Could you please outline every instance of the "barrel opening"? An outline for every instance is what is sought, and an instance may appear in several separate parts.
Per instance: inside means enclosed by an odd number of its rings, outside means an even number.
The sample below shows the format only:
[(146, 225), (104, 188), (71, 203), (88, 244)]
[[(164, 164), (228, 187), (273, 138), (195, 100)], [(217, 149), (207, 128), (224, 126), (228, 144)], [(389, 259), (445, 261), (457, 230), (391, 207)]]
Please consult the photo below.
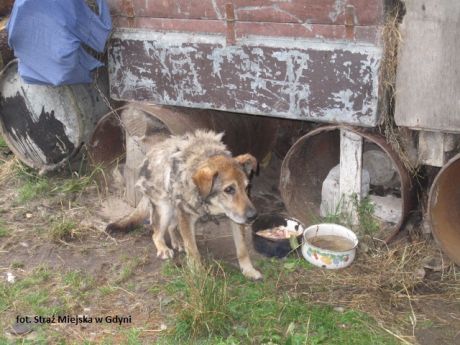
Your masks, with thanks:
[[(339, 212), (339, 208), (342, 201), (338, 188), (340, 156), (340, 126), (327, 126), (312, 131), (301, 138), (291, 147), (283, 162), (280, 180), (280, 191), (286, 207), (290, 215), (303, 221), (305, 225), (316, 223), (334, 212)], [(345, 128), (363, 136), (363, 182), (362, 189), (368, 197), (369, 202), (374, 205), (374, 217), (381, 225), (380, 237), (388, 241), (394, 236), (401, 226), (407, 213), (411, 206), (412, 187), (408, 173), (396, 155), (381, 136), (355, 129)]]

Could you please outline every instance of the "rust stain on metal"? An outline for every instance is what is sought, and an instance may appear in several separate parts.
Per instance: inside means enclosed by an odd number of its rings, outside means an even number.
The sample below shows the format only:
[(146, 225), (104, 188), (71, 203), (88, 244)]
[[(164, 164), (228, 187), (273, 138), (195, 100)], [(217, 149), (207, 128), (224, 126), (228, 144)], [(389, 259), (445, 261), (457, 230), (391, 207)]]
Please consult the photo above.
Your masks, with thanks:
[(226, 9), (226, 17), (227, 31), (226, 33), (227, 45), (232, 45), (236, 44), (235, 31), (235, 15), (233, 5), (232, 3), (227, 3), (225, 7)]
[(353, 39), (354, 35), (355, 17), (355, 7), (352, 5), (347, 5), (346, 8), (345, 24), (346, 30), (346, 35), (348, 39)]

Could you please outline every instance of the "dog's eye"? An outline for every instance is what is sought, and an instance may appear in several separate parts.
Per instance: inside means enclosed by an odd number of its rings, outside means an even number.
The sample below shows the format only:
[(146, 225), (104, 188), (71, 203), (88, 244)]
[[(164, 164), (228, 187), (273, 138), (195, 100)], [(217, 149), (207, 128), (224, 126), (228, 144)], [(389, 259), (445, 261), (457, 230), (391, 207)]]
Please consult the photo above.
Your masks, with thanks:
[(231, 195), (235, 194), (235, 188), (233, 186), (229, 186), (225, 188), (224, 191), (226, 193)]

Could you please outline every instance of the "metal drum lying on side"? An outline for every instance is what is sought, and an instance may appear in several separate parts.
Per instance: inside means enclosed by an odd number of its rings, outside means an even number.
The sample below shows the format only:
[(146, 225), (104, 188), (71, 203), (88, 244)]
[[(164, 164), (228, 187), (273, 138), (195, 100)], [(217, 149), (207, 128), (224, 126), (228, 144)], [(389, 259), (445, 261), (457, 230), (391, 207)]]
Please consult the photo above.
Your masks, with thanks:
[(428, 213), (431, 228), (433, 235), (440, 246), (447, 255), (458, 265), (460, 265), (460, 171), (460, 154), (451, 159), (441, 170), (436, 177), (431, 187), (429, 196)]
[[(125, 135), (143, 138), (150, 137), (150, 141), (158, 134), (169, 136), (171, 134), (182, 134), (200, 128), (213, 130), (217, 132), (225, 132), (223, 140), (234, 155), (250, 152), (260, 161), (270, 152), (275, 143), (279, 122), (275, 119), (210, 110), (193, 109), (138, 103), (130, 103), (130, 104), (109, 113), (100, 120), (89, 143), (89, 150), (95, 164), (107, 164), (124, 155), (125, 148), (123, 142)], [(130, 133), (125, 133), (126, 129)]]
[[(354, 127), (342, 126), (323, 126), (312, 131), (300, 138), (291, 148), (284, 159), (281, 170), (280, 183), (280, 192), (289, 214), (303, 222), (307, 226), (316, 223), (320, 218), (320, 207), (322, 199), (322, 189), (323, 183), (331, 170), (340, 163), (340, 130), (348, 130), (361, 136), (364, 140), (365, 145), (369, 145), (373, 152), (377, 148), (388, 157), (395, 169), (399, 192), (400, 203), (396, 222), (389, 224), (382, 238), (387, 242), (391, 241), (404, 223), (406, 217), (414, 205), (414, 189), (410, 174), (405, 168), (398, 155), (380, 134), (365, 131)], [(363, 164), (366, 165), (363, 157)]]
[[(0, 74), (0, 130), (2, 135), (10, 148), (20, 160), (29, 166), (40, 170), (42, 173), (56, 168), (76, 154), (83, 143), (88, 141), (99, 118), (108, 112), (108, 106), (93, 84), (80, 84), (56, 87), (26, 84), (19, 75), (17, 61), (13, 59), (3, 70)], [(98, 82), (101, 90), (107, 90), (107, 81), (102, 78)]]

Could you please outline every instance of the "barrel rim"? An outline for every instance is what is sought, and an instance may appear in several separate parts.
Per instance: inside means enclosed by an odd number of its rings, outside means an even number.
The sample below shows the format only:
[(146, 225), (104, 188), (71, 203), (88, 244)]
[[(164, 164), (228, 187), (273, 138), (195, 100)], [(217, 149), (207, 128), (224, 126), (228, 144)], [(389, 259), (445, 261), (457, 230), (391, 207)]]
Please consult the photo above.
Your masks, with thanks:
[(342, 124), (336, 125), (327, 125), (316, 128), (298, 139), (291, 147), (285, 156), (282, 163), (280, 174), (279, 190), (284, 203), (288, 212), (291, 213), (294, 217), (299, 218), (298, 214), (292, 214), (292, 208), (287, 201), (290, 197), (284, 187), (283, 176), (285, 176), (289, 170), (288, 166), (288, 162), (294, 151), (298, 149), (305, 141), (312, 137), (322, 133), (338, 130), (348, 130), (353, 132), (374, 143), (386, 153), (394, 163), (401, 181), (402, 216), (394, 227), (393, 231), (384, 239), (385, 244), (391, 242), (399, 232), (404, 224), (407, 216), (414, 206), (415, 202), (415, 190), (410, 175), (398, 155), (386, 141), (385, 137), (378, 133), (371, 132), (365, 129)]
[(452, 251), (444, 246), (444, 241), (441, 239), (439, 229), (434, 226), (433, 214), (432, 213), (434, 207), (435, 199), (439, 196), (434, 196), (439, 190), (439, 181), (445, 171), (451, 167), (454, 163), (460, 163), (460, 153), (451, 158), (440, 170), (437, 174), (430, 188), (428, 199), (428, 208), (427, 217), (428, 223), (434, 238), (436, 242), (448, 256), (451, 259), (458, 265), (460, 265), (460, 254)]

